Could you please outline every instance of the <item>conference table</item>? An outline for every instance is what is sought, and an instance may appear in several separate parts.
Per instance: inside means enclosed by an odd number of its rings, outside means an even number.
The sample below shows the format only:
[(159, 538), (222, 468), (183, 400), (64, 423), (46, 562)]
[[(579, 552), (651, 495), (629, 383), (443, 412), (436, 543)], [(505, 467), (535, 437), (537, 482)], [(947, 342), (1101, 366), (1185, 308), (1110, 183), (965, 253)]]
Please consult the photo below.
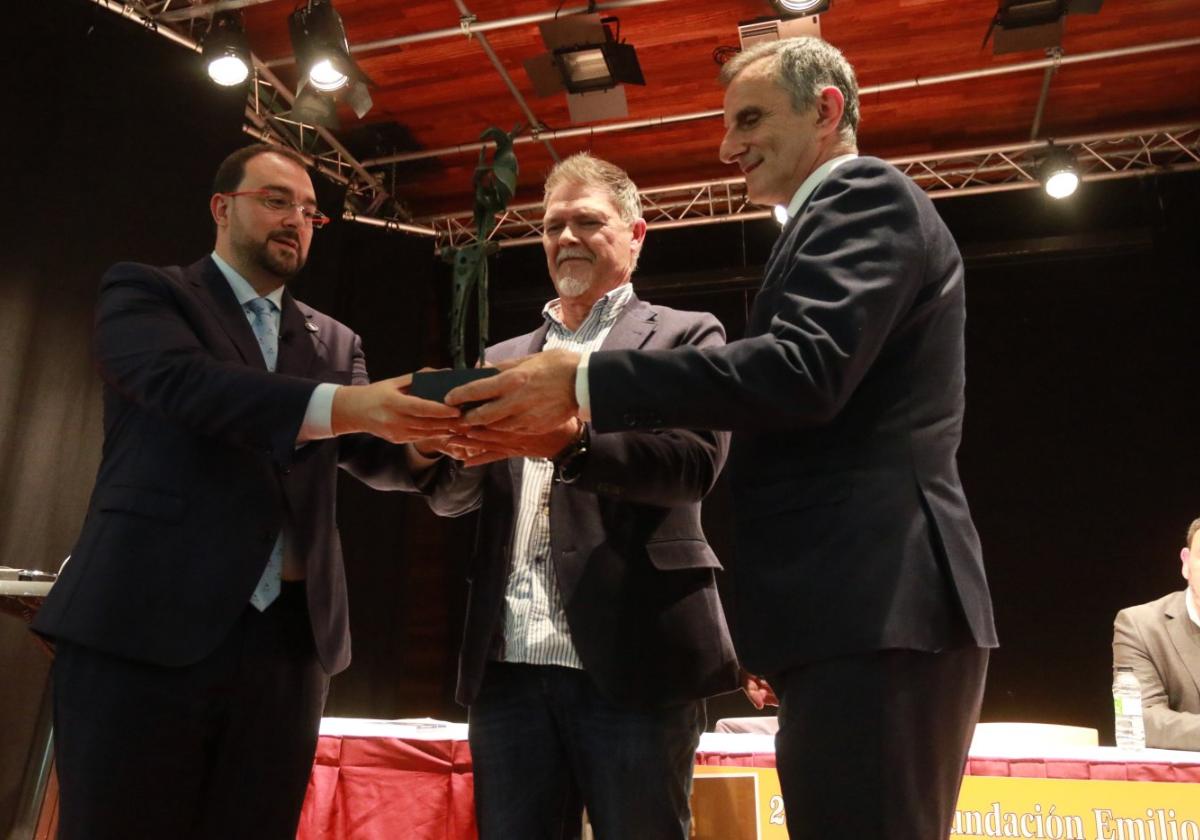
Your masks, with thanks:
[[(1015, 742), (1009, 746), (989, 744), (985, 754), (971, 753), (951, 837), (1035, 837), (1098, 840), (1200, 840), (1200, 752), (1158, 750), (1126, 751), (1110, 747), (1048, 746), (1035, 748)], [(300, 840), (466, 840), (476, 837), (472, 792), (472, 768), (465, 725), (431, 720), (385, 721), (326, 717), (322, 724), (315, 764), (297, 835)], [(786, 837), (785, 814), (775, 771), (773, 737), (759, 734), (705, 733), (698, 748), (694, 804), (696, 840), (769, 840)]]

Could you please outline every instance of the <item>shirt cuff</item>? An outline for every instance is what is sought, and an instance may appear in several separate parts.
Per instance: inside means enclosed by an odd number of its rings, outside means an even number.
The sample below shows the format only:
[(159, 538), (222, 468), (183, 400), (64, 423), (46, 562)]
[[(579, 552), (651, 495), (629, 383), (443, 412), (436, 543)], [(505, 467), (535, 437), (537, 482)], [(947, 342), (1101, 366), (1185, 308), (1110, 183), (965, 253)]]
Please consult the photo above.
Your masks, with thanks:
[(333, 437), (332, 426), (332, 404), (334, 395), (340, 386), (332, 383), (320, 383), (314, 390), (311, 395), (297, 440), (297, 444), (309, 441)]
[(588, 383), (588, 369), (589, 359), (592, 351), (583, 351), (580, 356), (580, 360), (577, 367), (575, 381), (575, 397), (579, 407), (578, 416), (585, 421), (591, 421), (590, 393)]

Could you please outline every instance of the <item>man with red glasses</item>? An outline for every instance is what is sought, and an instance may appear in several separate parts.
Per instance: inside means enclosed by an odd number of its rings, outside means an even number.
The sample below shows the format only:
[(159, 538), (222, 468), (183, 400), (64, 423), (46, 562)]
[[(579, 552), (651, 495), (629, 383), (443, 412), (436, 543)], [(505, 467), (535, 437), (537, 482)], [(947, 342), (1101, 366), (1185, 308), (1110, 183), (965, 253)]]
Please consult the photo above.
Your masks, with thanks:
[(60, 838), (292, 838), (306, 789), (329, 677), (346, 667), (350, 657), (345, 581), (334, 519), (336, 469), (340, 467), (379, 488), (402, 484), (404, 449), (390, 445), (445, 432), (458, 411), (404, 394), (405, 379), (368, 383), (360, 340), (349, 328), (293, 299), (285, 285), (304, 265), (315, 228), (324, 223), (302, 156), (261, 144), (232, 153), (218, 169), (210, 205), (217, 233), (213, 254), (185, 268), (118, 263), (101, 280), (93, 352), (104, 383), (105, 440), (99, 473), (80, 537), (34, 628), (58, 643), (54, 671), (56, 756), (60, 785)]

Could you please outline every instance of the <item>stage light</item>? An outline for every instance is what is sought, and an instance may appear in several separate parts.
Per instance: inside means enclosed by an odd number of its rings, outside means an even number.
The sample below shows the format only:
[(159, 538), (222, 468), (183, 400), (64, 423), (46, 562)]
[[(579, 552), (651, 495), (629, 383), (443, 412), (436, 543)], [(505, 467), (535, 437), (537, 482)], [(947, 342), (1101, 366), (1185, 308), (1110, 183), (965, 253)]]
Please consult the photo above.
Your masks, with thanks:
[(540, 23), (539, 27), (548, 52), (526, 60), (523, 64), (538, 96), (548, 96), (565, 90), (568, 94), (568, 105), (573, 123), (626, 116), (628, 111), (622, 85), (628, 83), (644, 85), (645, 81), (633, 46), (620, 41), (619, 19), (590, 13), (565, 16)]
[(288, 19), (290, 37), (302, 80), (292, 112), (298, 120), (337, 128), (336, 107), (326, 95), (341, 91), (344, 99), (361, 119), (373, 105), (367, 86), (371, 83), (351, 57), (343, 23), (331, 0), (306, 0), (304, 5), (292, 12)]
[(227, 87), (241, 84), (249, 76), (251, 63), (250, 51), (239, 21), (233, 15), (222, 15), (213, 20), (211, 27), (202, 44), (202, 57), (210, 77), (215, 83)]
[(826, 12), (831, 7), (831, 0), (770, 0), (771, 4), (781, 16), (788, 17), (813, 16)]
[(998, 0), (998, 6), (984, 38), (984, 45), (994, 33), (993, 50), (996, 55), (1029, 50), (1042, 50), (1061, 47), (1065, 24), (1065, 16), (1071, 14), (1097, 14), (1100, 10), (1103, 0)]
[(624, 83), (646, 84), (633, 46), (613, 41), (607, 41), (599, 45), (587, 45), (557, 49), (554, 53), (555, 61), (561, 74), (564, 88), (572, 93), (582, 93), (608, 89)]
[(1042, 159), (1039, 171), (1039, 175), (1047, 194), (1056, 199), (1062, 199), (1076, 193), (1080, 180), (1075, 158), (1068, 150), (1050, 143)]
[(309, 80), (317, 90), (328, 92), (335, 91), (345, 86), (349, 81), (349, 76), (338, 69), (330, 59), (326, 58), (316, 62), (309, 70)]

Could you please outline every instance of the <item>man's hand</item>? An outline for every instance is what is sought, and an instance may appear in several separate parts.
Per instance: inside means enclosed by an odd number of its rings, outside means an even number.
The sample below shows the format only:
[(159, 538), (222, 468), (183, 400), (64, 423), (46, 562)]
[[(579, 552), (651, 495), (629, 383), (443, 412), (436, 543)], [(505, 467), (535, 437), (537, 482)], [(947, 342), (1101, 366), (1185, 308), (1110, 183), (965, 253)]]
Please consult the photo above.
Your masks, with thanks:
[(332, 430), (335, 435), (365, 432), (395, 443), (403, 443), (433, 436), (448, 435), (462, 413), (456, 408), (411, 396), (405, 393), (411, 382), (411, 374), (361, 386), (345, 386), (338, 388), (334, 396), (332, 410)]
[(446, 395), (446, 404), (454, 406), (469, 402), (486, 401), (483, 405), (469, 411), (463, 417), (464, 423), (471, 426), (486, 426), (494, 430), (531, 435), (545, 435), (559, 428), (577, 413), (578, 407), (575, 398), (575, 377), (580, 357), (578, 353), (560, 349), (544, 351), (522, 359), (498, 364), (502, 372), (498, 375), (459, 386)]
[(558, 427), (545, 434), (531, 435), (500, 431), (490, 427), (478, 426), (467, 427), (460, 435), (450, 439), (449, 446), (475, 451), (466, 458), (459, 458), (468, 466), (475, 466), (510, 457), (552, 458), (561, 452), (579, 436), (583, 422), (572, 416)]
[(766, 680), (741, 668), (740, 673), (741, 688), (756, 709), (761, 710), (767, 705), (778, 706), (779, 702), (773, 690)]

